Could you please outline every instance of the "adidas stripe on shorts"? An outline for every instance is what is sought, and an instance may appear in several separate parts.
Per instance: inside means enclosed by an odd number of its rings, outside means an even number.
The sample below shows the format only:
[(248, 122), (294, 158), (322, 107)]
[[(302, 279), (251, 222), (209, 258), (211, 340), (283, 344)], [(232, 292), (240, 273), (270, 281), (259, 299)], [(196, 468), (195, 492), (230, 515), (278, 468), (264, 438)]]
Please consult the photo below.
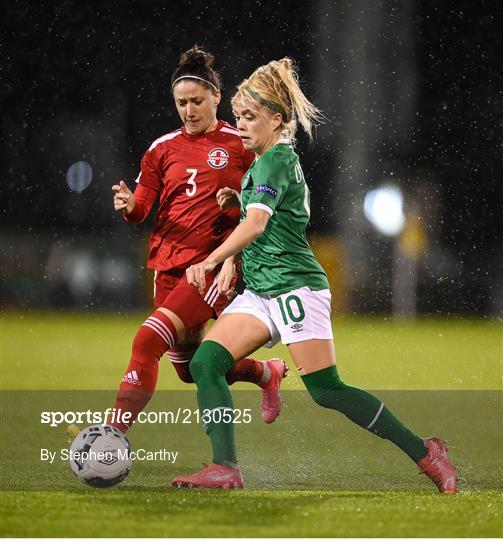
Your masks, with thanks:
[[(179, 272), (160, 271), (155, 273), (154, 282), (154, 304), (156, 308), (163, 307), (173, 312), (180, 318), (184, 325), (188, 335), (198, 332), (204, 327), (209, 319), (216, 319), (229, 304), (229, 300), (226, 296), (218, 293), (218, 269), (206, 275), (206, 288), (202, 296), (194, 286), (188, 284), (185, 271)], [(235, 285), (237, 277), (236, 274), (231, 282), (231, 288)]]

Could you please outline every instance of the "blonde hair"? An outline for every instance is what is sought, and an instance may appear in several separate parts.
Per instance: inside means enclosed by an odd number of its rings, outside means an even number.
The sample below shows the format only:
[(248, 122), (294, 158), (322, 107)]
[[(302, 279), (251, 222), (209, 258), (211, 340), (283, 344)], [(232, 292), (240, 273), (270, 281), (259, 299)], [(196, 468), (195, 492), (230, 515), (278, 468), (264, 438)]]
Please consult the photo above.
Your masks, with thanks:
[(296, 67), (290, 58), (284, 58), (277, 61), (272, 61), (265, 65), (258, 68), (249, 78), (245, 80), (237, 87), (237, 91), (231, 101), (232, 105), (246, 104), (266, 106), (271, 112), (281, 114), (282, 120), (282, 131), (285, 131), (290, 138), (294, 139), (298, 122), (311, 140), (313, 140), (313, 128), (325, 118), (319, 109), (307, 99), (300, 87), (298, 75)]

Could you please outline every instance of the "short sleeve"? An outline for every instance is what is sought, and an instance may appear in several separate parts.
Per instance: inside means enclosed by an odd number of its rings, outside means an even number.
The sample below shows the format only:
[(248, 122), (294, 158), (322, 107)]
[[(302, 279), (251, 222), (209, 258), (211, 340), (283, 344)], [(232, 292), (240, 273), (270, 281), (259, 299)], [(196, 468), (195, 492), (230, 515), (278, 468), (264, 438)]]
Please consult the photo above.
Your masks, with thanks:
[(289, 184), (289, 165), (287, 161), (272, 153), (263, 155), (257, 162), (251, 172), (252, 184), (252, 192), (247, 202), (246, 209), (253, 208), (260, 208), (272, 215), (274, 211), (283, 197)]
[(159, 167), (152, 151), (148, 150), (144, 155), (141, 162), (141, 171), (136, 180), (137, 183), (158, 193), (162, 191), (162, 179)]

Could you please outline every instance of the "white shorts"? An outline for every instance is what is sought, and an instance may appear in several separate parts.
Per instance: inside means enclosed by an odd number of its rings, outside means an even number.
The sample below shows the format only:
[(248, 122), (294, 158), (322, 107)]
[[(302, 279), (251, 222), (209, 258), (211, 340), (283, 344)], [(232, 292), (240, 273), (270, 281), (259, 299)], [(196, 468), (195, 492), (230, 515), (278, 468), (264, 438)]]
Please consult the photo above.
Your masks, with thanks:
[(271, 348), (280, 341), (286, 345), (312, 339), (333, 339), (331, 319), (331, 294), (329, 289), (314, 291), (307, 286), (275, 296), (260, 296), (246, 289), (242, 295), (237, 296), (229, 306), (221, 314), (242, 313), (252, 315), (264, 323), (270, 331), (271, 339), (264, 347)]

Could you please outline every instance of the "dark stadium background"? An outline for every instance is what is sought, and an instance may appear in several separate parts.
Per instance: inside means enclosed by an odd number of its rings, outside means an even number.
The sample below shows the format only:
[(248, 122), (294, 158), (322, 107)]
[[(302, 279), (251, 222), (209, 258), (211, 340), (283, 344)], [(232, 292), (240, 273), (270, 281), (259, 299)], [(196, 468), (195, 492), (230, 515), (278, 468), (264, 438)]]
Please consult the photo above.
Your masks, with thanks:
[[(406, 205), (416, 203), (428, 242), (417, 262), (417, 312), (422, 313), (460, 313), (499, 316), (503, 307), (503, 253), (501, 247), (502, 82), (500, 41), (503, 16), (499, 2), (446, 1), (246, 2), (126, 2), (9, 2), (2, 5), (1, 129), (2, 205), (1, 251), (2, 279), (0, 287), (2, 308), (120, 309), (147, 305), (144, 265), (149, 225), (129, 226), (113, 211), (110, 186), (123, 177), (132, 187), (143, 152), (155, 138), (178, 127), (179, 121), (170, 97), (169, 80), (181, 51), (198, 42), (214, 53), (226, 86), (220, 116), (231, 121), (228, 101), (235, 85), (259, 65), (286, 55), (297, 60), (306, 92), (324, 111), (328, 121), (320, 128), (313, 148), (301, 136), (298, 147), (312, 195), (311, 238), (334, 239), (345, 269), (343, 310), (361, 313), (391, 312), (394, 241), (378, 234), (362, 216), (363, 194), (383, 182), (394, 181), (405, 194)], [(93, 183), (81, 195), (68, 190), (65, 177), (69, 165), (80, 160), (89, 161), (94, 171)]]

